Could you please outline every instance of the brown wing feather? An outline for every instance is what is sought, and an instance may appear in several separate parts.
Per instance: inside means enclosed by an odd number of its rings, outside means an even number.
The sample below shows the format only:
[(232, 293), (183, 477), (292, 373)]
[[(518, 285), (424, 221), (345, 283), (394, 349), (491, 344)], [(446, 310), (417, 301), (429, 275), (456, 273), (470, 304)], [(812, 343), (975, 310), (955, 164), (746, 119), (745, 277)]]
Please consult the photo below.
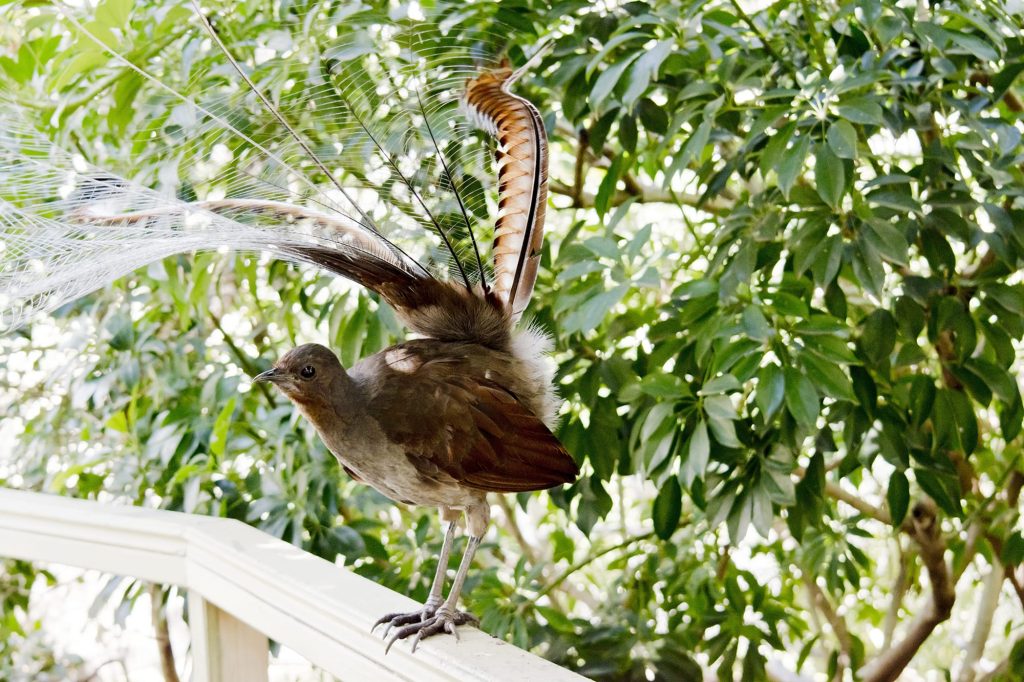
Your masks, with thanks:
[[(426, 348), (423, 342), (413, 342), (389, 350), (366, 361), (375, 366), (366, 368), (381, 380), (370, 406), (371, 412), (390, 440), (402, 446), (410, 460), (426, 478), (437, 479), (439, 473), (466, 487), (492, 492), (519, 492), (545, 489), (575, 480), (579, 470), (574, 460), (542, 421), (509, 390), (486, 376), (500, 376), (501, 372), (485, 369), (495, 364), (493, 354), (478, 357), (468, 346), (455, 346), (444, 352)], [(391, 371), (404, 377), (388, 376)]]
[(467, 83), (465, 102), (470, 115), (480, 127), (494, 135), (498, 142), (495, 154), (498, 170), (499, 210), (495, 226), (493, 249), (495, 289), (507, 303), (514, 316), (520, 315), (529, 303), (536, 280), (542, 246), (547, 194), (548, 164), (547, 136), (540, 114), (531, 102), (508, 91), (514, 74), (510, 69), (504, 68), (483, 74)]
[(524, 407), (512, 394), (493, 384), (479, 383), (471, 387), (472, 401), (469, 409), (474, 428), (461, 456), (456, 458), (455, 465), (448, 473), (467, 486), (494, 492), (519, 492), (544, 489), (574, 481), (579, 472), (577, 465), (561, 444), (539, 418)]

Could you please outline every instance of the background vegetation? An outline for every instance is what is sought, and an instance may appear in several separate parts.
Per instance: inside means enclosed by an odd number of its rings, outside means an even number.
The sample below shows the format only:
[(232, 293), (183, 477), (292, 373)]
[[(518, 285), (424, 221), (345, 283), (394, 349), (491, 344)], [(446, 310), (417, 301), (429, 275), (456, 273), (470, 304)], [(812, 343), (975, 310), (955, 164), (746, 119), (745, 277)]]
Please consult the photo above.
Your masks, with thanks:
[[(530, 315), (554, 335), (564, 413), (559, 434), (584, 468), (580, 481), (566, 489), (497, 501), (497, 532), (488, 537), (465, 597), (484, 629), (597, 679), (790, 679), (795, 672), (833, 679), (895, 679), (908, 663), (917, 674), (975, 679), (976, 669), (1009, 678), (1024, 668), (1024, 523), (1020, 520), (1022, 403), (1018, 379), (1024, 330), (1024, 194), (1022, 105), (1014, 86), (1024, 66), (1024, 22), (1005, 2), (829, 2), (569, 2), (480, 5), (470, 23), (503, 21), (517, 50), (554, 34), (554, 48), (520, 88), (543, 111), (552, 139), (552, 206), (544, 263)], [(237, 518), (416, 598), (425, 597), (440, 535), (433, 511), (400, 508), (346, 478), (309, 428), (278, 395), (248, 388), (248, 378), (297, 341), (329, 341), (348, 363), (401, 338), (402, 332), (372, 297), (338, 286), (312, 270), (248, 256), (205, 254), (157, 264), (0, 341), (4, 428), (19, 440), (1, 474), (6, 485)], [(104, 166), (128, 165), (122, 132), (151, 116), (156, 100), (121, 66), (57, 31), (49, 2), (4, 3), (0, 30), (3, 87), (63, 124), (59, 136)], [(101, 0), (95, 18), (144, 56), (177, 20), (159, 0)], [(303, 28), (293, 18), (308, 2), (209, 2), (235, 37), (257, 45)], [(28, 625), (20, 616), (34, 572), (22, 564), (4, 583), (3, 641)], [(348, 32), (402, 9), (374, 4), (337, 28)], [(133, 601), (147, 585), (116, 580), (102, 597)], [(0, 643), (0, 678), (12, 678), (9, 654)]]

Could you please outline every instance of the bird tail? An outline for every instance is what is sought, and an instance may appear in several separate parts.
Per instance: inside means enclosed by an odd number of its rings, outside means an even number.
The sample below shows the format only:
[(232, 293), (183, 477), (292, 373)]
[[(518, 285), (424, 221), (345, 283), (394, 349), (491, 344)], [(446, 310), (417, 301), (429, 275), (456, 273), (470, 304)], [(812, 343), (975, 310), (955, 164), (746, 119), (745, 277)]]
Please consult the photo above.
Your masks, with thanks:
[(510, 92), (510, 87), (524, 71), (503, 67), (480, 75), (468, 81), (463, 102), (469, 118), (475, 125), (497, 138), (495, 157), (498, 170), (499, 192), (499, 211), (496, 219), (493, 246), (495, 292), (505, 302), (515, 320), (521, 315), (529, 303), (537, 277), (543, 241), (548, 174), (548, 145), (544, 123), (537, 109), (531, 102)]
[[(0, 329), (15, 329), (37, 312), (52, 310), (142, 266), (176, 254), (226, 248), (243, 251), (266, 252), (283, 259), (315, 265), (367, 287), (378, 294), (395, 309), (400, 319), (414, 332), (442, 340), (471, 341), (498, 348), (507, 346), (511, 324), (504, 308), (492, 294), (437, 279), (414, 260), (395, 250), (390, 242), (352, 219), (281, 202), (247, 199), (186, 202), (167, 197), (124, 178), (88, 165), (18, 124), (14, 114), (0, 136), (0, 184), (20, 188), (19, 202), (0, 196), (0, 233), (4, 249), (0, 253)], [(51, 188), (65, 183), (65, 200), (49, 202)]]

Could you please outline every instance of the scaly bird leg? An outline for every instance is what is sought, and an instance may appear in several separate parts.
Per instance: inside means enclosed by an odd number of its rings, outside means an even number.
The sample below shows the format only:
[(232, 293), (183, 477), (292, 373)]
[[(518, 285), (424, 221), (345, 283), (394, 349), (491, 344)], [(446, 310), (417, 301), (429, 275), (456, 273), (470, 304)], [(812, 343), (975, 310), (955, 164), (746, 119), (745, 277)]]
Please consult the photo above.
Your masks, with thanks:
[(387, 624), (384, 634), (385, 639), (392, 627), (421, 622), (433, 616), (443, 601), (442, 594), (450, 556), (457, 525), (457, 518), (450, 521), (441, 549), (437, 567), (428, 598), (422, 609), (411, 612), (397, 612), (387, 614), (374, 623), (371, 632), (382, 624)]
[(444, 632), (454, 635), (458, 640), (457, 626), (469, 623), (478, 625), (479, 621), (473, 614), (457, 610), (457, 603), (475, 552), (481, 541), (482, 537), (471, 537), (452, 586), (446, 599), (429, 619), (402, 627), (395, 631), (388, 642), (387, 651), (395, 641), (407, 638), (415, 633), (412, 650), (414, 652), (420, 640)]
[(490, 510), (485, 498), (466, 508), (467, 527), (471, 536), (448, 596), (431, 617), (424, 621), (403, 626), (397, 629), (388, 640), (387, 651), (397, 640), (407, 638), (416, 634), (412, 649), (414, 652), (420, 640), (441, 633), (454, 634), (458, 639), (457, 626), (469, 623), (479, 626), (479, 621), (474, 615), (457, 610), (457, 604), (475, 553), (487, 528)]

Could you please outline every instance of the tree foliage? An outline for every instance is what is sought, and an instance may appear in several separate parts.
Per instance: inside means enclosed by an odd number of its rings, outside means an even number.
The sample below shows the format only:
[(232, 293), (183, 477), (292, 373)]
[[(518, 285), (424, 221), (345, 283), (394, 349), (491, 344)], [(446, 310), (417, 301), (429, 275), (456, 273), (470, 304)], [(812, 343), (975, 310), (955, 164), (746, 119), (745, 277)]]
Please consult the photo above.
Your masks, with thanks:
[[(599, 679), (698, 679), (705, 668), (725, 679), (763, 679), (769, 659), (834, 678), (894, 679), (905, 665), (963, 673), (982, 656), (960, 646), (948, 618), (989, 642), (984, 656), (1013, 671), (1024, 603), (1021, 440), (1020, 343), (1024, 336), (1022, 106), (1014, 85), (1024, 66), (1024, 22), (999, 3), (781, 2), (652, 2), (620, 4), (505, 2), (476, 9), (475, 22), (503, 21), (515, 50), (551, 35), (554, 47), (520, 87), (541, 109), (552, 138), (552, 205), (542, 271), (530, 315), (555, 337), (560, 391), (566, 402), (559, 435), (584, 467), (580, 481), (564, 489), (511, 499), (465, 595), (486, 630)], [(282, 400), (244, 380), (299, 340), (329, 341), (347, 364), (402, 337), (391, 314), (373, 299), (308, 270), (255, 257), (205, 254), (155, 265), (2, 342), (6, 413), (21, 432), (6, 484), (237, 518), (419, 599), (425, 597), (440, 535), (431, 511), (399, 508), (345, 478), (313, 433)], [(133, 151), (117, 144), (124, 131), (149, 117), (160, 100), (127, 69), (53, 30), (53, 13), (26, 1), (1, 25), (3, 82), (97, 165), (123, 164)], [(182, 40), (163, 2), (102, 0), (95, 20), (144, 56), (157, 42)], [(224, 23), (256, 44), (305, 28), (288, 17), (306, 3), (214, 3)], [(990, 572), (1007, 595), (990, 634), (969, 599)], [(365, 16), (387, 22), (389, 6)], [(907, 629), (916, 615), (929, 627)]]

